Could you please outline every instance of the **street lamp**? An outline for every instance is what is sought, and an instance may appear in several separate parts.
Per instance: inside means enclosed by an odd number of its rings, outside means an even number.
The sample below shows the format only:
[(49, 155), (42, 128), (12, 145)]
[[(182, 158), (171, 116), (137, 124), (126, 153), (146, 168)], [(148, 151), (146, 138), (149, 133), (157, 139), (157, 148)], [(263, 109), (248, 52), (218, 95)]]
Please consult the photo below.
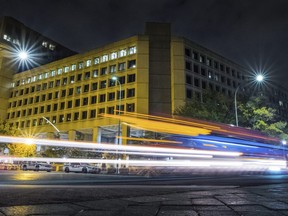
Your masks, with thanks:
[[(117, 144), (120, 145), (120, 141), (121, 125), (120, 119), (121, 111), (121, 105), (122, 93), (122, 89), (121, 82), (120, 82), (118, 77), (114, 76), (113, 75), (112, 80), (117, 81), (117, 85), (119, 85), (119, 91), (120, 89), (119, 96), (118, 113), (119, 117), (118, 124), (118, 133), (117, 131), (118, 136), (117, 140)], [(117, 174), (119, 174), (119, 165), (117, 162), (116, 169)], [(117, 149), (116, 159), (119, 160), (119, 156), (118, 151)]]
[[(241, 85), (242, 84), (238, 85), (235, 91), (234, 96), (235, 113), (236, 126), (238, 127), (238, 120), (237, 105), (237, 93)], [(260, 83), (261, 82), (264, 80), (264, 76), (260, 74), (256, 76), (255, 79), (256, 81)], [(244, 87), (246, 85), (245, 83)]]

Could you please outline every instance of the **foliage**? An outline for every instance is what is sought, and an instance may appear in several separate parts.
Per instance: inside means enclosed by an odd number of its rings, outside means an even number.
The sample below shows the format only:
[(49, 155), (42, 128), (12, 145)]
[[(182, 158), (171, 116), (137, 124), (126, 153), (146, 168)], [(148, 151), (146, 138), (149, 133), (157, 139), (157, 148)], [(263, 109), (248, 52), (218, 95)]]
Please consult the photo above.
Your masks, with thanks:
[(258, 130), (270, 136), (277, 137), (281, 139), (287, 139), (287, 122), (282, 121), (278, 121), (278, 117), (275, 109), (274, 109), (265, 105), (269, 104), (264, 96), (258, 96), (256, 97), (250, 97), (246, 103), (241, 103), (239, 106), (240, 114), (241, 112), (240, 124), (253, 129)]
[[(18, 157), (26, 157), (35, 156), (36, 152), (36, 145), (18, 144), (5, 143), (1, 143), (0, 146), (1, 149), (8, 148), (9, 150), (9, 154)], [(12, 126), (5, 121), (1, 120), (0, 123), (0, 133), (1, 135), (10, 136), (17, 136), (21, 133), (20, 132), (16, 127)]]
[(32, 144), (8, 144), (7, 148), (8, 146), (11, 155), (18, 157), (34, 157), (36, 154), (36, 145)]
[(205, 91), (203, 94), (203, 102), (199, 102), (198, 100), (194, 99), (192, 101), (188, 102), (183, 106), (177, 108), (174, 113), (176, 115), (194, 118), (213, 121), (218, 122), (227, 123), (231, 123), (231, 121), (234, 121), (233, 105), (233, 101), (222, 94), (217, 92), (211, 91)]

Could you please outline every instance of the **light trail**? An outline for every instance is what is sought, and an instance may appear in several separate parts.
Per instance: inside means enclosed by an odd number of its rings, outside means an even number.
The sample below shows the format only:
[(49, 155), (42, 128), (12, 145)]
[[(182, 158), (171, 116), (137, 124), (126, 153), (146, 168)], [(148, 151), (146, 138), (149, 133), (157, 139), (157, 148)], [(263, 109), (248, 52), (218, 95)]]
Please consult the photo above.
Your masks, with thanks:
[[(217, 151), (205, 150), (185, 149), (169, 148), (153, 147), (126, 145), (119, 145), (103, 143), (78, 142), (74, 141), (66, 141), (43, 139), (33, 139), (29, 138), (28, 141), (38, 145), (47, 146), (66, 147), (70, 147), (94, 149), (117, 150), (129, 151), (152, 152), (172, 153), (185, 154), (194, 154), (215, 155), (220, 156), (237, 157), (241, 155), (241, 152), (233, 152)], [(0, 142), (9, 143), (27, 143), (27, 138), (19, 137), (4, 136), (0, 136)]]
[[(181, 157), (198, 158), (213, 158), (213, 156), (211, 155), (202, 155), (188, 154), (184, 154), (162, 153), (144, 152), (143, 152), (121, 151), (115, 152), (117, 151), (104, 151), (98, 150), (95, 152), (101, 152), (117, 154), (116, 153), (122, 154), (133, 155), (137, 155), (154, 156), (160, 156), (177, 157)], [(92, 151), (86, 150), (87, 151), (91, 152)]]
[(280, 160), (273, 160), (251, 159), (244, 159), (232, 160), (222, 159), (200, 160), (161, 160), (163, 161), (155, 160), (124, 160), (102, 159), (92, 159), (76, 158), (78, 159), (72, 158), (41, 158), (37, 157), (29, 158), (20, 158), (14, 157), (10, 158), (4, 157), (10, 161), (22, 161), (45, 162), (52, 163), (50, 162), (61, 163), (80, 163), (99, 164), (103, 163), (110, 164), (117, 164), (133, 166), (168, 167), (170, 168), (175, 167), (182, 167), (191, 168), (195, 167), (210, 168), (230, 168), (232, 167), (235, 172), (235, 170), (256, 169), (274, 169), (278, 168), (282, 169), (286, 168), (286, 161)]

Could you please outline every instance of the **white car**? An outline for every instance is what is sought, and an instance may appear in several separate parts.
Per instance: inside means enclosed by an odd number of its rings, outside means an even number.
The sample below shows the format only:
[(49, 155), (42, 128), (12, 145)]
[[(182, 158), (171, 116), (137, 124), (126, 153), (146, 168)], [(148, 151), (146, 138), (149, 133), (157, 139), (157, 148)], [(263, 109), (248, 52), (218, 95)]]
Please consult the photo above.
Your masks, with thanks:
[(44, 162), (30, 162), (23, 164), (21, 167), (23, 171), (31, 170), (36, 171), (44, 171), (51, 172), (52, 170), (52, 165), (49, 164)]
[(101, 169), (95, 166), (85, 163), (65, 163), (63, 169), (66, 173), (73, 172), (92, 173), (100, 173)]

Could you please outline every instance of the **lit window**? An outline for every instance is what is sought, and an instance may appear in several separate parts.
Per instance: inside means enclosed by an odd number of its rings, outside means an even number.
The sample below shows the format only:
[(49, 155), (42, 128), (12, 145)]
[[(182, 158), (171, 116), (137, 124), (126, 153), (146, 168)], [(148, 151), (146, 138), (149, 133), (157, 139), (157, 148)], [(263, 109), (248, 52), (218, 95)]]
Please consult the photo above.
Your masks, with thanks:
[(90, 59), (86, 61), (86, 67), (92, 66), (91, 65), (91, 60)]
[(3, 37), (3, 39), (7, 41), (11, 41), (11, 39), (8, 35), (4, 34)]
[(123, 63), (119, 63), (118, 66), (118, 70), (121, 71), (125, 70), (126, 66), (126, 62), (121, 62)]
[(136, 46), (132, 46), (134, 47), (129, 47), (128, 50), (128, 54), (131, 55), (136, 53)]
[(41, 80), (43, 76), (44, 75), (40, 74), (38, 76), (38, 80)]
[(61, 75), (63, 70), (61, 69), (63, 68), (59, 68), (57, 71), (57, 75)]
[(65, 66), (64, 69), (65, 74), (66, 73), (69, 72), (69, 66)]
[(103, 55), (102, 58), (102, 62), (107, 62), (108, 60), (108, 55), (106, 54), (107, 55)]
[(119, 51), (119, 57), (123, 57), (127, 55), (127, 53), (126, 49), (123, 49)]
[(83, 67), (83, 62), (79, 62), (78, 65), (78, 69), (82, 69)]
[(116, 72), (116, 65), (111, 65), (110, 68), (110, 73), (112, 73)]
[(98, 70), (93, 70), (92, 75), (94, 77), (98, 77)]
[(31, 82), (35, 82), (37, 78), (36, 76), (33, 76), (31, 80)]
[(94, 63), (95, 65), (100, 63), (100, 59), (101, 58), (97, 57), (95, 58), (94, 59)]
[(56, 74), (55, 70), (52, 70), (51, 73), (51, 77), (54, 77)]
[(55, 45), (51, 44), (49, 44), (49, 49), (51, 50), (55, 50)]
[(49, 74), (50, 73), (46, 72), (45, 71), (44, 78), (48, 78)]
[(76, 70), (76, 64), (74, 64), (71, 66), (71, 70), (74, 71)]
[(43, 41), (42, 44), (42, 46), (47, 48), (48, 44), (48, 42), (47, 41)]
[(113, 60), (117, 58), (117, 52), (112, 52), (110, 55), (110, 59)]

